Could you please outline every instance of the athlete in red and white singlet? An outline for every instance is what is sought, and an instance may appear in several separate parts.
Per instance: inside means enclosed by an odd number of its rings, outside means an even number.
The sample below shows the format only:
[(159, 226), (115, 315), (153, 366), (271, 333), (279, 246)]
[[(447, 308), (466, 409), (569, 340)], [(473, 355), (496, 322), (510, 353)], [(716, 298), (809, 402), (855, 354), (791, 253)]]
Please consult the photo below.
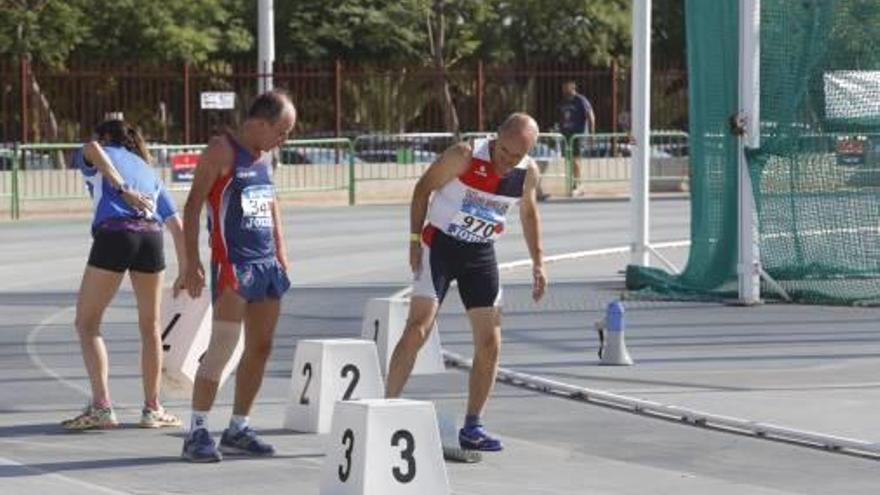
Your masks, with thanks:
[(411, 206), (410, 264), (414, 274), (413, 292), (406, 329), (393, 354), (388, 373), (386, 395), (390, 398), (399, 396), (414, 364), (418, 351), (426, 340), (439, 308), (452, 281), (456, 281), (473, 329), (475, 348), (465, 423), (458, 435), (462, 448), (489, 451), (501, 450), (502, 443), (485, 431), (480, 418), (494, 383), (500, 349), (500, 289), (494, 242), (506, 229), (507, 212), (518, 204), (524, 236), (533, 262), (533, 298), (538, 301), (543, 295), (546, 285), (535, 191), (539, 173), (534, 161), (526, 155), (534, 145), (538, 134), (537, 123), (526, 114), (512, 114), (500, 128), (497, 139), (475, 141), (472, 146), (464, 143), (452, 146), (428, 169), (416, 185)]

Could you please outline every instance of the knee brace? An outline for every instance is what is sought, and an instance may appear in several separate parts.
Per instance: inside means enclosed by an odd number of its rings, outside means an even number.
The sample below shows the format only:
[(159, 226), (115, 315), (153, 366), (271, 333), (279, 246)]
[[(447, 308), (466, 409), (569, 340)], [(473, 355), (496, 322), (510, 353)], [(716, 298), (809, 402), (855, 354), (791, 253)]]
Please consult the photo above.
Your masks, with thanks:
[(238, 343), (241, 333), (242, 323), (218, 320), (212, 320), (212, 331), (209, 345), (205, 353), (197, 372), (197, 376), (215, 382), (219, 382), (223, 372)]

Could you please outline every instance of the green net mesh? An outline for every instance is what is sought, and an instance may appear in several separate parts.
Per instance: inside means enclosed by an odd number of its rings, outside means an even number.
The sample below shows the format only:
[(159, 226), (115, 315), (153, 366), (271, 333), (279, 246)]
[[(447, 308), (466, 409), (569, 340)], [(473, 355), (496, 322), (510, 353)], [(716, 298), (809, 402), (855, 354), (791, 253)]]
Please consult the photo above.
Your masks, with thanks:
[(736, 228), (737, 194), (737, 140), (729, 133), (728, 118), (737, 108), (738, 11), (736, 1), (711, 2), (687, 1), (687, 56), (689, 68), (690, 133), (691, 249), (686, 267), (680, 275), (672, 275), (659, 269), (630, 266), (627, 270), (627, 286), (632, 289), (644, 289), (641, 295), (697, 298), (718, 298), (736, 291), (737, 232)]
[[(835, 304), (877, 304), (880, 300), (880, 26), (880, 3), (875, 0), (761, 0), (761, 148), (748, 152), (759, 221), (760, 256), (764, 269), (797, 302)], [(737, 1), (710, 2), (687, 1), (688, 59), (690, 70), (690, 117), (692, 192), (692, 247), (686, 269), (678, 277), (652, 268), (628, 267), (627, 286), (644, 294), (674, 298), (721, 298), (735, 296), (737, 223), (736, 218), (736, 142), (728, 128), (728, 118), (737, 112)], [(763, 298), (778, 296), (770, 286), (762, 285)]]

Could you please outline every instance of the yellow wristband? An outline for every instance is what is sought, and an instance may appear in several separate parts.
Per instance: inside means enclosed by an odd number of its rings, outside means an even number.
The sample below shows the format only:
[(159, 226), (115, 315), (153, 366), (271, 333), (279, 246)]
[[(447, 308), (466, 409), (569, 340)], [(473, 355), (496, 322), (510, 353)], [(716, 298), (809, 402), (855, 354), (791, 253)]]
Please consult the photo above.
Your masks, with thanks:
[(421, 240), (421, 235), (418, 233), (410, 233), (410, 242), (420, 242)]

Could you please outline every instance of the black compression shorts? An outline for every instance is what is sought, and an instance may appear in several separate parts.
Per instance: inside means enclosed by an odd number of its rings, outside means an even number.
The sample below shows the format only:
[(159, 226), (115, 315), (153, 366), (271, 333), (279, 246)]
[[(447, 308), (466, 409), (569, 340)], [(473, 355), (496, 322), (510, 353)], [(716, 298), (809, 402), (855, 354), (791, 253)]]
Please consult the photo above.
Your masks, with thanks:
[(165, 269), (162, 231), (137, 231), (104, 229), (98, 228), (95, 232), (88, 263), (90, 266), (120, 273), (128, 270), (146, 273), (158, 273)]
[(493, 243), (477, 243), (460, 241), (449, 236), (433, 226), (429, 226), (423, 238), (422, 268), (413, 285), (413, 296), (433, 297), (442, 303), (453, 279), (457, 281), (460, 297), (466, 309), (498, 306), (500, 302), (500, 284), (498, 267)]

